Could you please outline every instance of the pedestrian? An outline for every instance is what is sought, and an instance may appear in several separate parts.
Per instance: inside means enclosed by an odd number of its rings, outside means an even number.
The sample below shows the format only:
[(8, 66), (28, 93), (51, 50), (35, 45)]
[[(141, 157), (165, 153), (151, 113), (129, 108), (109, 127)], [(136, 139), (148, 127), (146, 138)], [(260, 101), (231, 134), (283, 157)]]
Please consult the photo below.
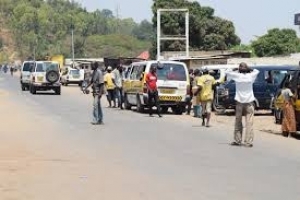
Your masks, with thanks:
[(193, 93), (192, 91), (194, 79), (194, 70), (192, 69), (190, 69), (189, 72), (190, 85), (189, 90), (190, 98), (188, 99), (187, 106), (187, 115), (190, 115), (191, 110), (192, 106)]
[[(209, 70), (206, 68), (204, 69), (203, 70), (203, 74), (199, 79), (198, 77), (197, 85), (199, 88), (198, 92), (200, 92), (200, 97), (202, 109), (202, 126), (210, 127), (210, 123), (212, 107), (212, 104), (214, 96), (214, 91), (213, 89), (216, 84), (215, 78), (209, 74)], [(206, 118), (206, 123), (205, 121)]]
[(85, 91), (88, 91), (88, 89), (91, 85), (92, 86), (93, 92), (92, 91), (94, 100), (93, 103), (93, 121), (90, 123), (93, 125), (103, 125), (103, 114), (101, 104), (101, 98), (104, 93), (104, 77), (102, 72), (100, 68), (99, 69), (99, 64), (96, 62), (92, 64), (92, 71), (93, 69), (92, 77), (89, 84), (85, 89)]
[(155, 66), (151, 66), (150, 71), (146, 76), (146, 82), (148, 97), (149, 112), (149, 116), (152, 117), (153, 115), (153, 111), (152, 107), (155, 106), (156, 106), (158, 116), (161, 117), (162, 117), (161, 113), (158, 93), (157, 84), (157, 79), (156, 68)]
[(112, 72), (112, 68), (110, 65), (107, 69), (107, 73), (104, 76), (104, 81), (106, 89), (107, 94), (107, 98), (109, 105), (109, 107), (112, 107), (112, 101), (113, 103), (113, 107), (116, 108), (115, 90), (115, 86), (113, 82)]
[(116, 99), (118, 102), (118, 107), (121, 109), (123, 109), (123, 79), (122, 75), (123, 71), (123, 67), (120, 65), (118, 65), (112, 72), (112, 79), (115, 86), (115, 95)]
[(10, 66), (11, 77), (12, 76), (13, 76), (14, 71), (14, 67), (12, 66)]
[(289, 82), (286, 82), (282, 90), (281, 89), (281, 94), (283, 98), (284, 102), (283, 109), (282, 131), (282, 135), (286, 137), (287, 137), (291, 134), (292, 134), (296, 133), (297, 129), (296, 128), (296, 119), (294, 107), (293, 105), (295, 100), (297, 99), (297, 95), (294, 95), (289, 87), (290, 86)]
[(241, 63), (238, 68), (233, 69), (233, 71), (226, 71), (227, 79), (228, 81), (231, 80), (235, 81), (236, 87), (235, 99), (236, 103), (236, 107), (235, 109), (236, 113), (234, 135), (234, 140), (230, 145), (237, 146), (241, 146), (243, 138), (242, 137), (243, 130), (242, 117), (244, 113), (246, 117), (246, 133), (244, 143), (244, 147), (253, 147), (254, 134), (253, 127), (254, 109), (255, 111), (254, 104), (255, 99), (253, 91), (253, 84), (256, 78), (259, 73), (259, 70), (249, 68), (246, 63)]
[(200, 101), (200, 96), (198, 92), (197, 94), (198, 89), (197, 82), (200, 77), (201, 77), (201, 73), (199, 69), (195, 69), (194, 72), (194, 79), (192, 85), (192, 105), (193, 109), (194, 117), (199, 118), (203, 117), (202, 116), (202, 107)]

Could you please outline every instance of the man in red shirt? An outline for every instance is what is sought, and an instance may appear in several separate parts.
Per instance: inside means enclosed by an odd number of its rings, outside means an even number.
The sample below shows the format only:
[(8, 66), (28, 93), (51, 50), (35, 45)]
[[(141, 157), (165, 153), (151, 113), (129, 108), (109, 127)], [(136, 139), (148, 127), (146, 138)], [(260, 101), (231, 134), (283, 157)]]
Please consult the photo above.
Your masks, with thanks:
[(157, 79), (156, 68), (155, 66), (151, 66), (150, 71), (146, 76), (146, 84), (148, 92), (148, 99), (149, 111), (149, 115), (152, 116), (153, 114), (152, 106), (156, 106), (157, 109), (157, 113), (159, 117), (163, 117), (162, 116), (160, 113), (160, 108), (158, 92), (157, 87)]

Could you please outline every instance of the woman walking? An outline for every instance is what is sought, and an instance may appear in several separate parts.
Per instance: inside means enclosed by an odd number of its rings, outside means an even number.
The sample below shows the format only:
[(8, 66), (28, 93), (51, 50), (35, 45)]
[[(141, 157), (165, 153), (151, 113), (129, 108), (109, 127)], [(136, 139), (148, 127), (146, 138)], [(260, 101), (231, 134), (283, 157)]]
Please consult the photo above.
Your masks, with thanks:
[(292, 92), (289, 87), (289, 83), (287, 82), (281, 92), (284, 102), (283, 109), (283, 113), (282, 130), (282, 134), (284, 137), (288, 137), (289, 135), (294, 133), (297, 131), (296, 126), (296, 122), (295, 111), (293, 105), (293, 103), (296, 98), (296, 97)]

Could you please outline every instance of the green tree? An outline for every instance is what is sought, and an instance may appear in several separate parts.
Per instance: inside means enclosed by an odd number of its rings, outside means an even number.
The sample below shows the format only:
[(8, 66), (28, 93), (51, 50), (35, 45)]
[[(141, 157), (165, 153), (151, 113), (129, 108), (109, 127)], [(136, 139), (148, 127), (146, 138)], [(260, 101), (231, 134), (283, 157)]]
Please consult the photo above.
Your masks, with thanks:
[(252, 46), (254, 50), (256, 55), (260, 57), (268, 56), (285, 55), (292, 53), (298, 52), (300, 47), (300, 41), (295, 30), (291, 29), (281, 29), (276, 28), (269, 30), (268, 33), (260, 37), (255, 41), (252, 42), (251, 46)]

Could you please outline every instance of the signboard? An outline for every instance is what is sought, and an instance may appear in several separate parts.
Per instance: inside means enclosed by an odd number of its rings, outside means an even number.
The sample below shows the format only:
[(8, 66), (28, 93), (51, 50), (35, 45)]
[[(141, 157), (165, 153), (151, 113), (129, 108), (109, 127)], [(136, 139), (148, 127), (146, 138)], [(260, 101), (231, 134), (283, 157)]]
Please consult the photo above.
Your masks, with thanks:
[(300, 13), (296, 14), (295, 13), (294, 24), (295, 25), (300, 25)]

